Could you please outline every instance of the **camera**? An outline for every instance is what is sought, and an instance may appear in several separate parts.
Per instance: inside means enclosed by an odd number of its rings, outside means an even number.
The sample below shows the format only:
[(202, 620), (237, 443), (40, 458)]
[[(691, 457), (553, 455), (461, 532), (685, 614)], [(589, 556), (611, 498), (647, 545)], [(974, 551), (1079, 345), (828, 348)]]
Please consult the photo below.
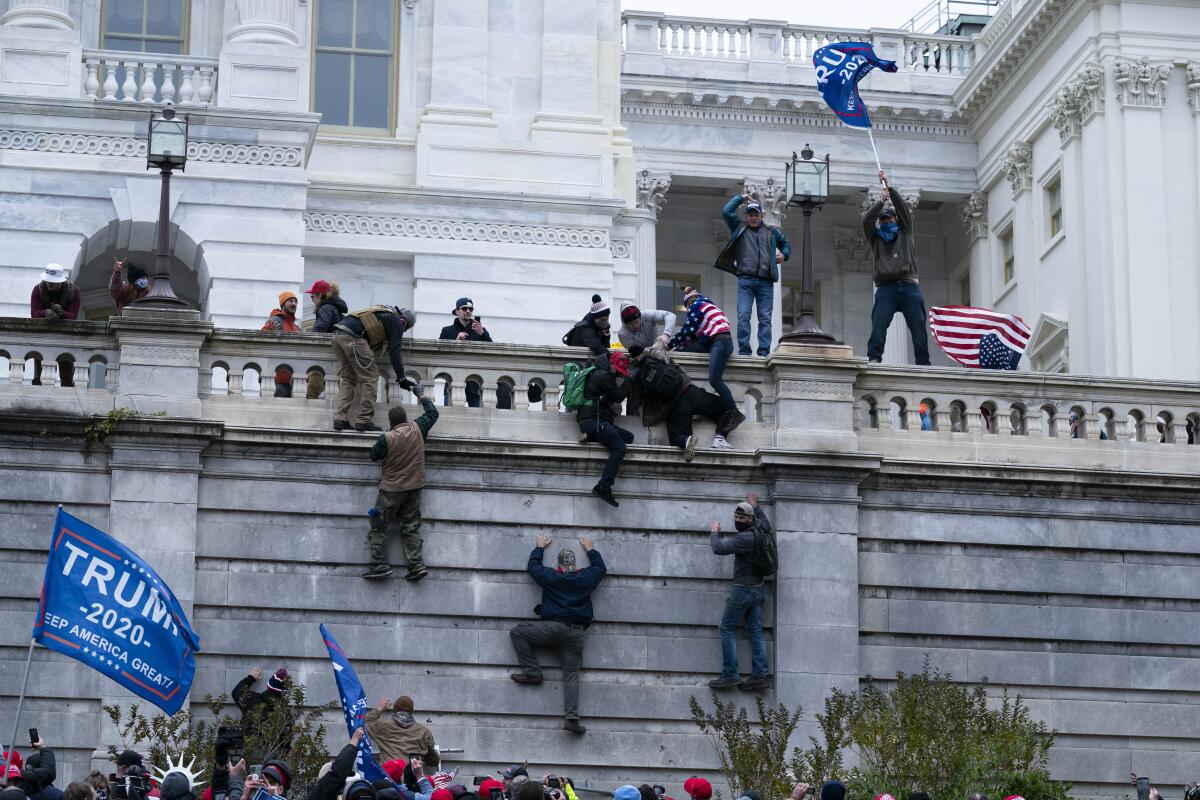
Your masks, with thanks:
[(215, 762), (218, 767), (223, 767), (229, 764), (235, 764), (241, 760), (244, 747), (244, 732), (241, 727), (231, 726), (222, 726), (218, 728), (214, 747), (215, 753)]
[(125, 776), (110, 775), (110, 790), (109, 797), (113, 800), (147, 800), (150, 789), (150, 774), (142, 765), (131, 765), (126, 768)]
[(561, 789), (562, 785), (562, 782), (560, 778), (556, 776), (550, 776), (547, 781), (547, 786), (553, 788), (557, 789)]

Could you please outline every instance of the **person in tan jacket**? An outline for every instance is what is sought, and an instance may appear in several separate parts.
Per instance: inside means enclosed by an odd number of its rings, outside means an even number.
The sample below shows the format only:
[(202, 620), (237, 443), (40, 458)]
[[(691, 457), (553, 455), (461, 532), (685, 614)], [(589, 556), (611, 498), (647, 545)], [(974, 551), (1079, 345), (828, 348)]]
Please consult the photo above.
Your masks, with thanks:
[[(424, 764), (436, 770), (440, 766), (438, 753), (433, 735), (428, 728), (415, 721), (413, 700), (407, 696), (399, 696), (394, 704), (387, 698), (382, 699), (375, 709), (368, 711), (365, 717), (365, 727), (379, 755), (378, 759), (381, 763), (393, 760), (408, 761), (411, 756), (418, 756)], [(384, 713), (390, 705), (393, 713), (385, 717)]]
[(394, 532), (401, 539), (408, 569), (405, 579), (411, 582), (419, 581), (429, 573), (423, 564), (420, 507), (421, 491), (425, 485), (425, 439), (439, 415), (433, 403), (423, 395), (421, 385), (413, 383), (411, 390), (420, 401), (424, 413), (414, 421), (408, 421), (405, 409), (399, 406), (389, 409), (390, 430), (379, 436), (369, 451), (371, 460), (382, 462), (381, 478), (368, 538), (371, 567), (362, 577), (369, 579), (384, 579), (392, 574), (387, 552), (387, 537)]

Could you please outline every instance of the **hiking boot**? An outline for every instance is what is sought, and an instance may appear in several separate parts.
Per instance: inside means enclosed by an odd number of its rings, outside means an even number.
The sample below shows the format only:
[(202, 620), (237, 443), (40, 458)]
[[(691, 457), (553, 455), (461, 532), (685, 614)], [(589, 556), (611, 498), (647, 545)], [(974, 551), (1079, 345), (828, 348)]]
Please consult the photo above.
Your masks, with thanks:
[(724, 436), (716, 435), (714, 438), (712, 447), (715, 449), (733, 449), (733, 446), (728, 442)]
[(592, 494), (598, 497), (608, 504), (614, 507), (619, 507), (619, 503), (616, 499), (610, 487), (608, 487), (598, 484), (592, 488)]
[(362, 577), (366, 579), (384, 579), (389, 577), (393, 574), (393, 570), (389, 564), (377, 564), (372, 566), (368, 571), (362, 574)]
[(751, 676), (738, 683), (738, 688), (743, 691), (755, 692), (764, 690), (768, 688), (770, 683), (769, 675), (765, 675)]
[(586, 727), (581, 724), (578, 719), (568, 718), (564, 722), (563, 729), (578, 735), (586, 734)]
[(542, 683), (543, 679), (541, 675), (534, 675), (523, 672), (510, 673), (510, 677), (515, 683), (526, 685), (537, 685)]
[(685, 462), (690, 462), (693, 460), (697, 446), (697, 437), (694, 435), (690, 435), (685, 442), (683, 457)]
[(424, 566), (420, 566), (415, 569), (409, 570), (405, 576), (404, 575), (406, 581), (413, 582), (419, 581), (428, 575), (428, 571)]
[(710, 688), (719, 690), (731, 688), (739, 685), (739, 677), (735, 676), (727, 676), (723, 675), (709, 682)]
[(333, 422), (333, 429), (336, 431), (342, 431), (351, 429), (351, 425), (348, 420), (340, 419), (335, 419)]
[(731, 409), (721, 418), (719, 428), (722, 436), (726, 437), (739, 427), (746, 419), (744, 414), (737, 409)]
[(372, 422), (367, 422), (365, 423), (355, 423), (353, 426), (354, 430), (360, 432), (375, 432), (382, 431), (382, 428)]

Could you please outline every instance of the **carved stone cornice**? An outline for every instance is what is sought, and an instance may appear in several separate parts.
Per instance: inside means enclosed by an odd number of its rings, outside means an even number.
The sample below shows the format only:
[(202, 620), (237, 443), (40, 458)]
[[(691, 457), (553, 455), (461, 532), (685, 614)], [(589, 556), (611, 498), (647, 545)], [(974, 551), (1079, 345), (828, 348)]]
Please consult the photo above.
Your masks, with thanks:
[[(25, 151), (139, 158), (146, 159), (146, 142), (144, 138), (71, 133), (51, 133), (40, 131), (0, 129), (0, 150), (21, 150)], [(260, 166), (303, 167), (304, 147), (238, 144), (217, 142), (189, 141), (188, 146), (188, 158), (195, 161)]]
[(496, 223), (457, 219), (366, 215), (316, 211), (307, 211), (302, 214), (306, 231), (423, 239), (437, 239), (551, 246), (593, 249), (610, 249), (609, 231), (601, 228), (581, 228), (511, 223)]
[(1200, 114), (1200, 63), (1194, 62), (1189, 62), (1186, 72), (1187, 78), (1187, 86), (1190, 105), (1194, 113)]
[(1024, 191), (1030, 188), (1032, 184), (1032, 151), (1029, 142), (1016, 142), (1010, 148), (1004, 157), (1003, 171), (1012, 188), (1014, 198)]
[(1060, 137), (1060, 142), (1063, 146), (1072, 139), (1081, 135), (1082, 129), (1082, 112), (1077, 95), (1072, 85), (1068, 84), (1060, 89), (1049, 104), (1048, 109), (1049, 116)]
[(763, 218), (767, 225), (778, 227), (782, 225), (786, 209), (785, 187), (781, 184), (777, 183), (773, 177), (764, 181), (747, 178), (743, 182), (743, 191), (757, 199), (763, 209)]
[(969, 243), (988, 236), (987, 209), (987, 194), (982, 192), (975, 192), (967, 197), (960, 211), (961, 220)]
[(1090, 63), (1085, 65), (1084, 69), (1071, 81), (1079, 104), (1083, 124), (1087, 123), (1093, 116), (1105, 112), (1105, 98), (1104, 83), (1105, 75), (1103, 67), (1099, 64)]
[(671, 174), (642, 169), (638, 174), (636, 188), (636, 208), (650, 210), (657, 218), (666, 200), (665, 196), (671, 185)]
[(1148, 57), (1142, 56), (1135, 62), (1119, 59), (1114, 66), (1114, 79), (1118, 101), (1122, 109), (1132, 107), (1157, 109), (1164, 107), (1166, 100), (1166, 88), (1173, 66), (1169, 63), (1151, 64)]

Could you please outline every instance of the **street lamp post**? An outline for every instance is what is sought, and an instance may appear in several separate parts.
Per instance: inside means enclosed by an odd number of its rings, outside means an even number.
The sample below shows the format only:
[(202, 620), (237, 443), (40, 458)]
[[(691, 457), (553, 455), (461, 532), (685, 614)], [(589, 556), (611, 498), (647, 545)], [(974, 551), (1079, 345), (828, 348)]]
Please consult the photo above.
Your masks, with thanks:
[(147, 169), (158, 168), (162, 177), (156, 251), (150, 292), (129, 305), (153, 308), (187, 308), (189, 304), (175, 295), (170, 282), (170, 222), (169, 218), (170, 178), (173, 170), (184, 171), (186, 166), (189, 121), (187, 116), (177, 117), (173, 107), (169, 102), (158, 116), (152, 112), (149, 124), (147, 148)]
[(829, 158), (828, 153), (824, 160), (815, 160), (813, 150), (806, 144), (799, 157), (794, 152), (791, 162), (786, 165), (785, 178), (786, 201), (788, 206), (798, 205), (802, 208), (804, 220), (802, 266), (802, 280), (799, 317), (794, 320), (793, 329), (780, 338), (780, 343), (819, 344), (840, 344), (833, 336), (821, 330), (816, 320), (812, 267), (811, 218), (813, 209), (819, 207), (828, 199), (829, 183)]

